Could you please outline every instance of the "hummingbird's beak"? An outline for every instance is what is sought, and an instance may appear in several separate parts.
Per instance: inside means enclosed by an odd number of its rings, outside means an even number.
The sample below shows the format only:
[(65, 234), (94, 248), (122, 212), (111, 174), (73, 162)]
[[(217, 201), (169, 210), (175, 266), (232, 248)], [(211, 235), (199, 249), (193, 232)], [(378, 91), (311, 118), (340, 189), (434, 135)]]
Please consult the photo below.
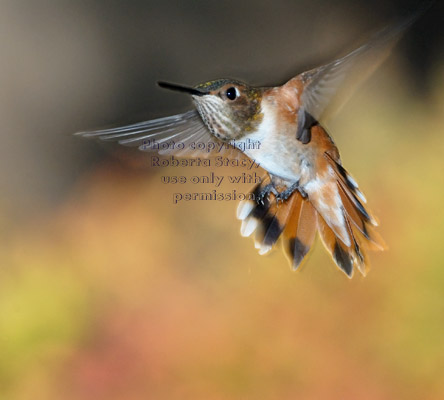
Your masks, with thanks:
[(209, 94), (205, 92), (198, 89), (193, 88), (181, 85), (165, 82), (160, 81), (156, 83), (161, 87), (170, 90), (183, 92), (196, 96), (202, 96), (207, 94)]

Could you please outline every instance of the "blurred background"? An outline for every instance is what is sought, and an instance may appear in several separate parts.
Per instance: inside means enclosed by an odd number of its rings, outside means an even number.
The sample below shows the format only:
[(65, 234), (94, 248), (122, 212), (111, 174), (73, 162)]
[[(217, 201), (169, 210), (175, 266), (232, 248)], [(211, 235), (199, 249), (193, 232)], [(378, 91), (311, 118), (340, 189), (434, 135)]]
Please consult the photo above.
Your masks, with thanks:
[[(0, 152), (0, 399), (20, 400), (33, 398), (48, 399), (444, 399), (444, 311), (443, 212), (444, 178), (444, 82), (443, 9), (438, 3), (410, 29), (389, 59), (355, 95), (328, 127), (341, 152), (344, 165), (358, 180), (381, 224), (380, 231), (389, 246), (389, 251), (371, 255), (372, 269), (365, 279), (357, 275), (351, 281), (338, 272), (319, 241), (301, 271), (292, 273), (279, 250), (264, 258), (258, 255), (250, 239), (240, 238), (235, 202), (197, 201), (174, 205), (171, 196), (178, 189), (160, 182), (161, 175), (206, 175), (210, 169), (150, 168), (150, 154), (72, 137), (76, 131), (129, 123), (185, 111), (191, 107), (188, 97), (161, 90), (154, 83), (160, 79), (192, 85), (218, 77), (232, 77), (257, 85), (278, 84), (304, 70), (329, 61), (365, 41), (370, 33), (418, 5), (413, 1), (302, 0), (250, 1), (197, 1), (2, 0), (0, 7), (0, 114), (2, 130)], [(212, 185), (182, 187), (182, 191), (212, 191)], [(251, 185), (237, 185), (236, 189), (247, 192)], [(222, 171), (241, 174), (241, 167)], [(229, 191), (235, 186), (225, 185), (221, 190)]]

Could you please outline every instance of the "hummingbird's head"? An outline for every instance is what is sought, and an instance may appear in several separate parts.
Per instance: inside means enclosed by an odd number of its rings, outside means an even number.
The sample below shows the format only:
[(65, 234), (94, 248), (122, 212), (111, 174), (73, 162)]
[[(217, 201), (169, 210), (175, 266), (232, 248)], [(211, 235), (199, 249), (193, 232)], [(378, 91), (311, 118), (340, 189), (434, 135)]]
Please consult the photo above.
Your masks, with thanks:
[(241, 138), (245, 135), (255, 131), (262, 120), (261, 103), (263, 90), (259, 88), (253, 88), (241, 82), (228, 79), (220, 79), (199, 84), (193, 88), (189, 88), (171, 84), (159, 83), (162, 87), (187, 92), (192, 95), (193, 100), (200, 115), (205, 124), (212, 134), (223, 141), (228, 141)]

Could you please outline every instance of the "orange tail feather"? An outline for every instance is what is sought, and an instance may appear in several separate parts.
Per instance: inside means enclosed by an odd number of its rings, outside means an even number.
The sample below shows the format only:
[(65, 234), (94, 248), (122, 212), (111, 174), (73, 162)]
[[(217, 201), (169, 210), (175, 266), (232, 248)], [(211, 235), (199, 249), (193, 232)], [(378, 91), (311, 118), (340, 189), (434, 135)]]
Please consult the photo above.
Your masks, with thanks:
[[(376, 234), (370, 225), (376, 225), (376, 221), (365, 209), (360, 200), (365, 200), (354, 181), (339, 164), (330, 159), (329, 163), (335, 172), (333, 180), (331, 174), (327, 174), (329, 178), (328, 184), (322, 185), (316, 184), (317, 193), (308, 193), (308, 198), (303, 198), (297, 190), (285, 202), (277, 202), (275, 197), (272, 193), (260, 203), (249, 201), (241, 202), (238, 209), (238, 218), (242, 221), (241, 234), (248, 237), (255, 232), (255, 245), (260, 254), (267, 254), (280, 239), (293, 269), (297, 269), (305, 258), (313, 244), (317, 229), (323, 243), (337, 265), (348, 277), (352, 277), (355, 266), (364, 276), (368, 268), (368, 261), (365, 250), (382, 250), (386, 247), (380, 236)], [(253, 189), (256, 198), (267, 183), (262, 182)], [(283, 188), (277, 188), (279, 192)]]

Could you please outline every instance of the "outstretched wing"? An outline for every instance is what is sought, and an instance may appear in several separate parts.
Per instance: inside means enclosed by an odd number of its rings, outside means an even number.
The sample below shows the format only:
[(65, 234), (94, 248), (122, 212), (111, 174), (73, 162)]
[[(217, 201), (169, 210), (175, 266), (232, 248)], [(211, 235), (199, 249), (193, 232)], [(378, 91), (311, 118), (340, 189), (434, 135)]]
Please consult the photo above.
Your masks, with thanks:
[(347, 55), (328, 64), (303, 73), (299, 76), (306, 86), (301, 96), (301, 102), (303, 109), (318, 121), (324, 121), (341, 108), (352, 94), (376, 69), (387, 57), (404, 32), (408, 29), (424, 10), (423, 10), (378, 32), (366, 43)]
[(208, 130), (196, 110), (192, 110), (185, 113), (138, 123), (122, 127), (94, 131), (80, 132), (76, 133), (76, 135), (88, 138), (93, 138), (105, 141), (116, 141), (121, 145), (138, 147), (141, 151), (153, 151), (163, 155), (174, 155), (188, 157), (201, 156), (205, 157), (213, 151), (223, 152), (223, 150), (231, 152), (238, 152), (238, 150), (214, 137)]

